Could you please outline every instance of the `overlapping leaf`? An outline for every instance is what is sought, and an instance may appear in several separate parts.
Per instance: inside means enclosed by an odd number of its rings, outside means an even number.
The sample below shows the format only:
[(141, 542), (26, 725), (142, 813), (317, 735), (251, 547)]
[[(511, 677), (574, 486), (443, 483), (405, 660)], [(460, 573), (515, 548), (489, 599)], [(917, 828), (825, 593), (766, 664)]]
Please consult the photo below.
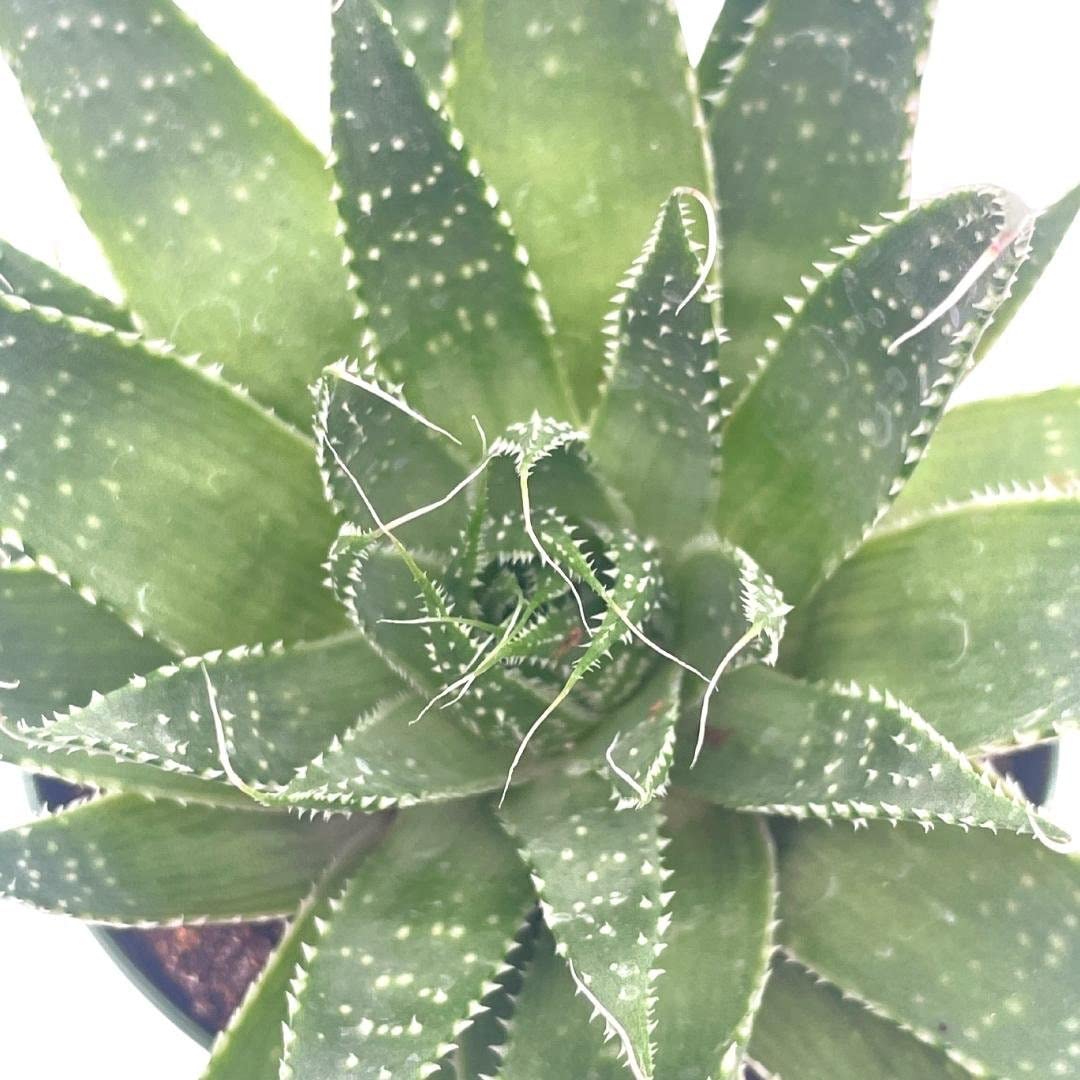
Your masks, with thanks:
[(416, 55), (416, 67), (428, 86), (435, 88), (440, 86), (452, 53), (452, 23), (457, 7), (456, 0), (390, 0), (382, 6), (392, 15), (400, 40)]
[(353, 349), (355, 337), (328, 179), (319, 155), (169, 0), (150, 5), (139, 0), (11, 0), (0, 13), (0, 45), (15, 70), (42, 134), (136, 311), (150, 332), (225, 365), (229, 379), (241, 383), (294, 424), (308, 426), (307, 385), (326, 363)]
[[(974, 347), (1005, 295), (1022, 254), (1023, 244), (1010, 245), (973, 281), (964, 281), (1007, 235), (1006, 207), (998, 193), (959, 192), (923, 205), (865, 234), (798, 299), (766, 367), (726, 427), (718, 529), (768, 568), (790, 601), (797, 602), (855, 546), (894, 497), (919, 458), (953, 388), (971, 366)], [(935, 321), (902, 341), (950, 297), (953, 305)]]
[(679, 184), (709, 190), (700, 131), (696, 131), (696, 95), (673, 9), (662, 0), (629, 0), (623, 3), (582, 5), (571, 0), (463, 0), (458, 5), (460, 28), (454, 47), (450, 104), (490, 180), (506, 201), (552, 304), (561, 358), (583, 403), (594, 401), (603, 353), (600, 329), (614, 283), (632, 260), (655, 215), (655, 208)]

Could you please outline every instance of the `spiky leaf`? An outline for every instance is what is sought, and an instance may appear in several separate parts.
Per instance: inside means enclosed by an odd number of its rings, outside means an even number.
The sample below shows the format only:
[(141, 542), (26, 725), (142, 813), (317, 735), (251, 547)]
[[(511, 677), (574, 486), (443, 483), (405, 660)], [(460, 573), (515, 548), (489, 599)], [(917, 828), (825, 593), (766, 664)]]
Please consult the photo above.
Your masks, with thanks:
[(1005, 206), (994, 192), (960, 192), (923, 205), (864, 235), (796, 304), (765, 368), (726, 428), (718, 529), (768, 567), (789, 600), (797, 602), (856, 545), (897, 493), (920, 456), (953, 388), (971, 366), (974, 347), (1006, 293), (1020, 257), (1014, 244), (1007, 247), (943, 316), (904, 342), (900, 340), (954, 293), (1006, 231)]
[(416, 56), (416, 68), (429, 87), (440, 87), (452, 54), (452, 24), (457, 8), (456, 0), (390, 0), (382, 6), (391, 14), (400, 39)]
[(481, 802), (459, 802), (442, 809), (419, 808), (401, 813), (386, 841), (361, 866), (330, 904), (330, 912), (306, 950), (293, 982), (294, 1006), (290, 1011), (281, 1079), (354, 1074), (363, 1080), (389, 1075), (428, 1075), (467, 1025), (493, 977), (499, 972), (531, 898), (527, 876), (517, 863), (513, 848)]
[(852, 679), (890, 688), (961, 747), (972, 748), (1036, 737), (1076, 723), (1080, 712), (1080, 683), (1076, 669), (1076, 644), (1080, 618), (1080, 497), (1049, 489), (1002, 493), (947, 506), (876, 536), (821, 590), (804, 613), (806, 634), (792, 633), (800, 643), (790, 668), (810, 678)]
[(193, 652), (249, 640), (317, 636), (340, 627), (340, 619), (320, 580), (319, 566), (333, 534), (332, 517), (322, 501), (309, 443), (210, 373), (135, 338), (29, 306), (20, 299), (0, 295), (0, 463), (0, 524), (32, 549), (43, 568), (58, 570), (128, 621), (179, 652)]
[(0, 44), (18, 76), (42, 134), (135, 309), (151, 332), (225, 365), (230, 379), (242, 383), (291, 422), (307, 426), (307, 386), (324, 364), (351, 350), (355, 339), (327, 177), (320, 156), (170, 1), (148, 4), (140, 0), (12, 0), (0, 14)]
[(454, 115), (468, 135), (490, 181), (505, 199), (551, 300), (561, 358), (583, 403), (593, 402), (603, 353), (600, 330), (613, 284), (633, 258), (655, 215), (655, 209), (674, 187), (689, 184), (708, 191), (692, 80), (674, 12), (663, 0), (629, 0), (623, 3), (582, 5), (571, 0), (461, 0), (450, 99)]
[(949, 1046), (961, 1060), (971, 1060), (986, 1076), (1078, 1076), (1077, 1058), (1068, 1053), (1080, 1011), (1080, 994), (1075, 976), (1080, 941), (1076, 913), (1080, 890), (1080, 861), (1051, 853), (1030, 837), (939, 829), (926, 836), (916, 826), (879, 824), (853, 835), (818, 825), (799, 825), (781, 850), (781, 941), (803, 962), (928, 1041)]

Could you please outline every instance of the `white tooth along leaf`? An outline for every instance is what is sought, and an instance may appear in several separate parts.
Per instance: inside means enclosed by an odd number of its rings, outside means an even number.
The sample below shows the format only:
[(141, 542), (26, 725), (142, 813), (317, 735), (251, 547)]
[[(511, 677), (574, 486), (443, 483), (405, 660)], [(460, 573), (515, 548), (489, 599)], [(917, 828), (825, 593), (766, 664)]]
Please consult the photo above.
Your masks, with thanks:
[(456, 18), (457, 0), (388, 0), (382, 5), (391, 15), (400, 40), (416, 56), (416, 69), (430, 88), (440, 88), (452, 55), (453, 33)]

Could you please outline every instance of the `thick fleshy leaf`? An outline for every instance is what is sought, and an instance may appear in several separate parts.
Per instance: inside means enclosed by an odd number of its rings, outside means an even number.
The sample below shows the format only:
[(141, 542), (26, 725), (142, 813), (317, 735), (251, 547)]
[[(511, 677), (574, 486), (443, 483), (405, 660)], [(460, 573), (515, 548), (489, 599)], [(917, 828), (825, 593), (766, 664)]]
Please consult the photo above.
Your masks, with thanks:
[(0, 686), (0, 713), (9, 720), (36, 720), (43, 715), (73, 705), (85, 705), (94, 691), (108, 691), (121, 684), (132, 675), (150, 670), (168, 661), (169, 653), (156, 643), (136, 634), (127, 624), (102, 607), (89, 602), (58, 579), (24, 558), (0, 569), (0, 684), (18, 683), (16, 687)]
[(643, 251), (630, 270), (606, 329), (611, 332), (602, 397), (592, 422), (588, 448), (599, 472), (622, 494), (640, 532), (675, 546), (702, 529), (712, 497), (717, 443), (714, 430), (720, 418), (715, 403), (721, 381), (716, 366), (721, 340), (713, 324), (708, 298), (699, 295), (682, 307), (694, 288), (699, 270), (678, 198), (673, 196), (664, 206)]
[(353, 1075), (365, 1080), (388, 1076), (426, 1076), (453, 1046), (501, 969), (531, 900), (528, 877), (518, 863), (512, 846), (482, 802), (458, 802), (449, 807), (403, 811), (382, 846), (366, 859), (330, 906), (294, 977), (281, 1079)]
[(612, 286), (634, 258), (662, 200), (678, 185), (709, 190), (695, 89), (674, 11), (664, 0), (631, 0), (617, 4), (581, 4), (571, 0), (459, 0), (460, 31), (454, 49), (450, 104), (491, 182), (503, 196), (551, 300), (561, 358), (584, 405), (594, 401), (603, 355), (602, 319), (609, 309)]
[(714, 43), (704, 54), (699, 72), (713, 152), (724, 231), (725, 320), (733, 339), (724, 354), (722, 370), (733, 382), (724, 398), (729, 404), (752, 376), (786, 294), (801, 293), (800, 278), (831, 247), (884, 211), (901, 207), (908, 177), (907, 148), (913, 132), (914, 102), (930, 29), (932, 4), (927, 0), (902, 0), (888, 4), (835, 3), (831, 0), (767, 0), (761, 4), (729, 3)]
[(603, 1019), (606, 1033), (617, 1038), (631, 1072), (640, 1080), (653, 1075), (654, 1048), (651, 1036), (661, 940), (670, 919), (663, 910), (670, 897), (663, 889), (667, 873), (662, 867), (659, 811), (654, 803), (640, 810), (619, 812), (610, 800), (610, 784), (597, 777), (546, 778), (509, 796), (503, 814), (531, 870), (546, 922), (555, 937), (557, 953), (566, 959), (577, 987)]
[(974, 764), (918, 715), (890, 694), (857, 687), (810, 686), (759, 665), (741, 670), (722, 682), (711, 712), (715, 722), (706, 739), (706, 752), (694, 768), (678, 770), (675, 781), (703, 798), (729, 807), (800, 817), (843, 818), (860, 824), (877, 817), (918, 821), (928, 829), (937, 823), (1031, 832), (1031, 807), (994, 772)]
[(972, 1073), (949, 1059), (943, 1050), (926, 1044), (896, 1024), (870, 1011), (863, 1003), (844, 997), (841, 992), (790, 960), (779, 960), (774, 964), (760, 1009), (755, 1016), (750, 1048), (751, 1056), (773, 1075), (808, 1080), (971, 1080)]
[(1010, 297), (998, 312), (994, 322), (980, 342), (976, 352), (979, 357), (985, 354), (1005, 329), (1034, 288), (1056, 253), (1058, 248), (1080, 211), (1080, 184), (1063, 196), (1058, 202), (1043, 210), (1036, 218), (1031, 239), (1031, 254), (1018, 273)]
[(754, 1017), (764, 991), (773, 945), (776, 886), (772, 844), (763, 820), (685, 804), (672, 811), (667, 829), (673, 840), (664, 857), (672, 872), (671, 923), (662, 960), (665, 974), (657, 982), (656, 1076), (660, 1078), (707, 1077), (717, 1080), (742, 1080), (742, 1063)]
[(493, 190), (486, 185), (434, 92), (425, 88), (381, 11), (369, 0), (345, 0), (335, 9), (333, 60), (334, 151), (341, 214), (362, 301), (361, 311), (373, 335), (370, 343), (387, 375), (404, 382), (409, 396), (423, 412), (462, 438), (475, 439), (474, 415), (488, 431), (498, 432), (537, 409), (545, 415), (565, 415), (568, 406), (554, 370), (545, 305)]
[(1030, 837), (939, 829), (926, 836), (914, 825), (892, 828), (880, 823), (854, 835), (819, 825), (800, 825), (781, 847), (781, 941), (800, 961), (928, 1040), (951, 1048), (954, 1055), (983, 1069), (978, 1075), (1068, 1077), (1080, 1076), (1080, 1061), (1068, 1052), (1080, 1014), (1080, 989), (1075, 978), (1080, 951), (1077, 910), (1080, 899), (1080, 862), (1074, 857), (1053, 854)]
[(535, 1080), (538, 1064), (542, 1061), (546, 1076), (572, 1078), (576, 1080), (624, 1080), (628, 1074), (617, 1058), (618, 1042), (604, 1040), (600, 1029), (589, 1024), (590, 1004), (580, 996), (564, 960), (557, 955), (555, 941), (548, 929), (543, 926), (536, 940), (533, 955), (526, 966), (522, 989), (515, 999), (513, 1017), (509, 1025), (509, 1034), (498, 1073), (499, 1080)]
[(297, 965), (302, 962), (305, 946), (318, 936), (318, 922), (331, 916), (330, 897), (337, 895), (348, 876), (355, 871), (357, 860), (381, 835), (381, 828), (362, 829), (357, 832), (357, 843), (346, 846), (328, 867), (292, 919), (288, 929), (258, 980), (251, 986), (245, 999), (214, 1043), (211, 1057), (201, 1080), (278, 1080), (280, 1059), (284, 1050), (284, 1026), (288, 1013), (287, 996)]
[(994, 495), (948, 506), (877, 535), (819, 591), (805, 611), (802, 631), (792, 630), (797, 644), (788, 669), (814, 679), (850, 679), (887, 687), (927, 718), (952, 742), (969, 749), (1042, 737), (1080, 720), (1080, 678), (1077, 674), (1077, 642), (1080, 631), (1080, 498), (1077, 493), (1047, 489)]
[[(806, 297), (793, 301), (795, 315), (783, 318), (784, 332), (772, 346), (770, 360), (726, 427), (718, 529), (768, 568), (790, 601), (797, 602), (848, 554), (893, 499), (918, 460), (953, 388), (971, 366), (974, 347), (1007, 291), (1023, 250), (1023, 243), (1011, 244), (970, 284), (964, 278), (988, 260), (1007, 232), (1005, 203), (992, 191), (956, 193), (923, 205), (865, 233), (819, 279), (808, 280)], [(903, 340), (947, 300), (952, 305), (935, 321)], [(963, 296), (955, 297), (958, 286), (969, 284)]]
[(129, 314), (110, 301), (68, 278), (53, 268), (0, 241), (0, 291), (14, 294), (38, 306), (56, 308), (70, 315), (80, 316), (112, 326), (117, 329), (130, 331), (136, 329)]
[(416, 68), (428, 86), (435, 88), (440, 86), (452, 53), (451, 25), (457, 6), (456, 0), (388, 0), (382, 6), (390, 13), (402, 44), (411, 50), (416, 58)]
[(968, 499), (973, 493), (1016, 486), (1041, 485), (1045, 479), (1060, 487), (1080, 481), (1080, 387), (1064, 387), (1033, 394), (974, 402), (951, 411), (944, 416), (927, 449), (926, 454), (878, 528), (884, 530), (895, 523), (948, 502)]
[[(252, 784), (287, 783), (294, 771), (384, 699), (400, 693), (405, 685), (360, 633), (354, 632), (285, 649), (281, 646), (241, 648), (173, 663), (94, 700), (85, 708), (74, 709), (43, 726), (26, 729), (23, 734), (34, 745), (54, 750), (81, 751), (105, 755), (122, 765), (153, 766), (165, 773), (205, 781), (207, 800), (233, 794), (223, 774), (207, 677), (211, 682), (233, 770)], [(171, 780), (161, 777), (167, 795)]]
[(363, 821), (301, 822), (291, 815), (205, 807), (121, 793), (99, 798), (0, 834), (0, 895), (12, 896), (41, 909), (65, 913), (89, 921), (118, 925), (267, 918), (292, 913), (330, 860), (358, 831), (373, 827)]
[(93, 594), (133, 626), (144, 629), (177, 652), (193, 652), (249, 640), (320, 636), (342, 625), (332, 599), (322, 586), (320, 566), (333, 534), (332, 515), (321, 499), (311, 444), (208, 372), (130, 336), (32, 307), (16, 297), (0, 296), (0, 508), (0, 524), (8, 529), (5, 539), (20, 538), (46, 570), (55, 567), (87, 596)]
[(227, 374), (292, 422), (306, 428), (309, 415), (307, 387), (324, 364), (352, 350), (356, 338), (327, 176), (319, 155), (172, 3), (137, 0), (10, 0), (0, 13), (0, 45), (15, 70), (42, 134), (148, 332), (225, 365)]

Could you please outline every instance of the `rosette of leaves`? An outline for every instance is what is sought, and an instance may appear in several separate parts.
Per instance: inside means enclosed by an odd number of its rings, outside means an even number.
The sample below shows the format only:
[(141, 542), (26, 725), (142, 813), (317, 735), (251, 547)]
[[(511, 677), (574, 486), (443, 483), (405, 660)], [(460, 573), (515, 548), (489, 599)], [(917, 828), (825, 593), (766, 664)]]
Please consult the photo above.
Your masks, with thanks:
[(1080, 1076), (1077, 967), (1080, 868), (1059, 831), (983, 760), (1076, 725), (1080, 581), (1080, 390), (1065, 389), (943, 412), (951, 393), (1030, 290), (1077, 210), (1077, 192), (1039, 214), (998, 189), (976, 188), (909, 205), (905, 158), (931, 15), (923, 0), (882, 3), (728, 0), (697, 71), (686, 62), (671, 9), (657, 0), (605, 3), (339, 0), (333, 9), (333, 151), (328, 165), (168, 0), (6, 0), (0, 38), (50, 149), (127, 295), (117, 307), (9, 247), (0, 248), (0, 662), (3, 759), (101, 793), (0, 837), (2, 891), (38, 907), (118, 927), (288, 916), (288, 933), (211, 1055), (207, 1078), (624, 1077), (690, 1080), (757, 1074), (865, 1079)]

